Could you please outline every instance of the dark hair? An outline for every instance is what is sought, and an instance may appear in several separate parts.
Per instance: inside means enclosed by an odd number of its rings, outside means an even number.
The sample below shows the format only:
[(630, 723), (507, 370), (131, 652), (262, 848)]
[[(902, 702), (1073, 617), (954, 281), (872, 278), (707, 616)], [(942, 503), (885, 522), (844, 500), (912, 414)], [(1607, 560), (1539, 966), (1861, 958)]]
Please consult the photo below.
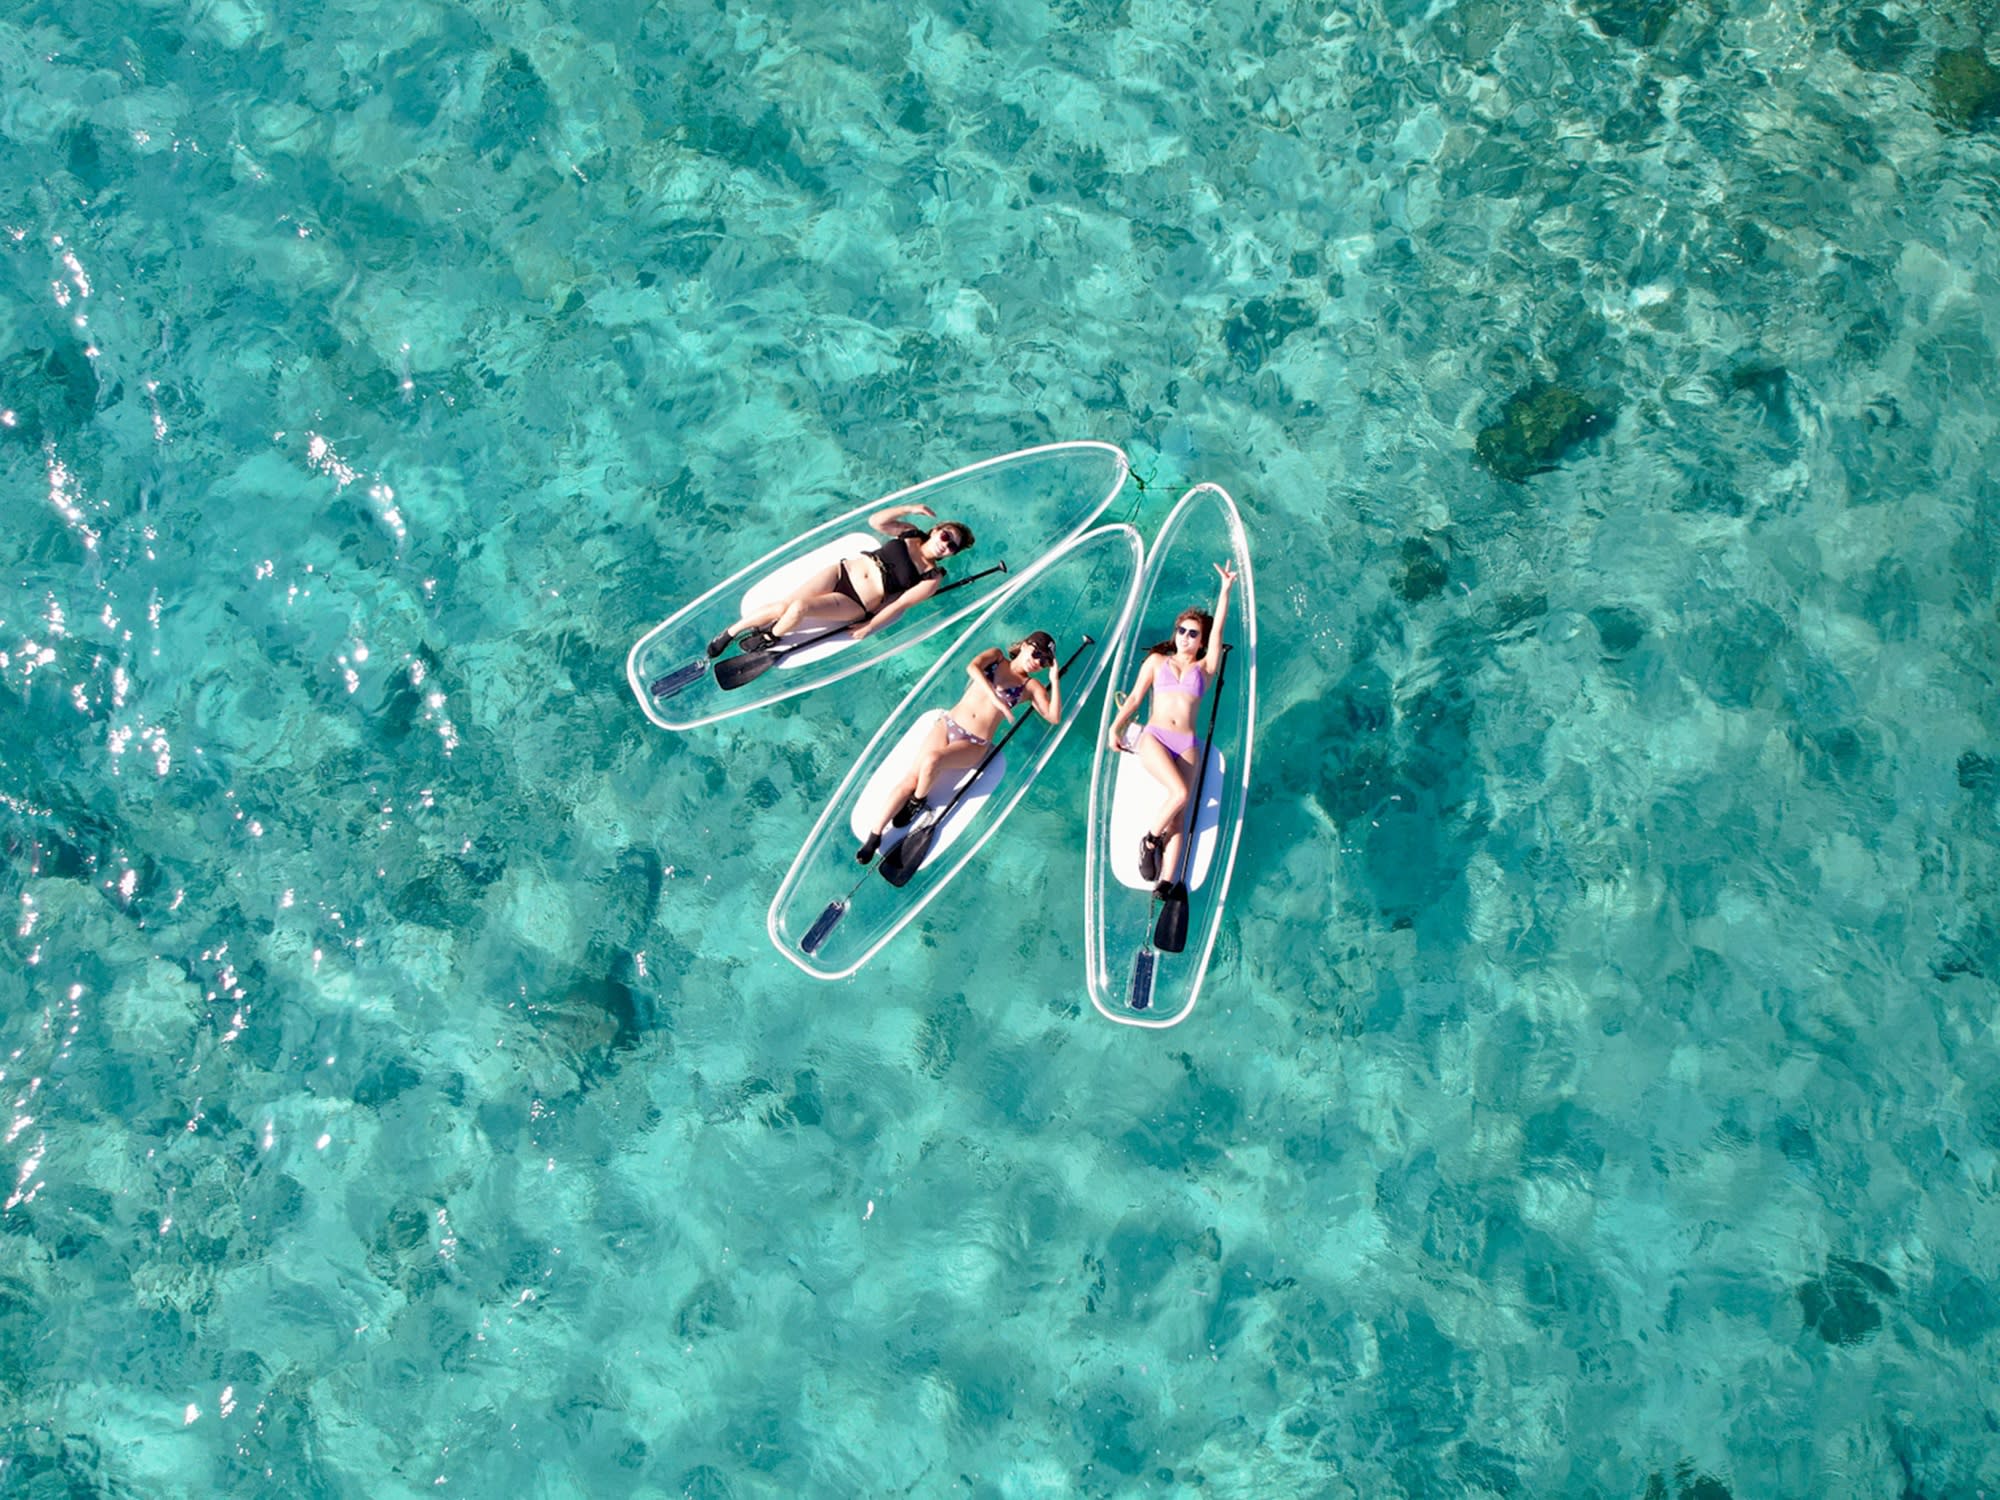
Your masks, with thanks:
[(1054, 639), (1045, 631), (1038, 630), (1012, 644), (1005, 653), (1009, 661), (1024, 647), (1033, 647), (1039, 657), (1045, 657), (1052, 665), (1056, 656)]
[[(1184, 621), (1193, 620), (1199, 623), (1202, 631), (1202, 645), (1206, 645), (1213, 626), (1213, 616), (1206, 611), (1196, 608), (1190, 608), (1181, 612), (1175, 619), (1176, 628)], [(1173, 655), (1176, 650), (1176, 643), (1171, 639), (1148, 647), (1148, 655), (1160, 654)]]
[(957, 552), (962, 553), (972, 548), (975, 544), (974, 536), (970, 528), (958, 521), (943, 521), (927, 532), (922, 533), (923, 540), (927, 542), (932, 536), (943, 533), (952, 538)]

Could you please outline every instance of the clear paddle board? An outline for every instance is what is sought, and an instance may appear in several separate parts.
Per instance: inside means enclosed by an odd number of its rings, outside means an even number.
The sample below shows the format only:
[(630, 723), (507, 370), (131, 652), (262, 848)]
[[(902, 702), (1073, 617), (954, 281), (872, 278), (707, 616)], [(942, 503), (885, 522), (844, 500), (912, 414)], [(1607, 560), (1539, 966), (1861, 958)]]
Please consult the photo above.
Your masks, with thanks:
[[(1135, 624), (1118, 646), (1094, 751), (1086, 856), (1085, 939), (1088, 990), (1098, 1013), (1123, 1024), (1160, 1029), (1187, 1019), (1201, 992), (1221, 928), (1247, 802), (1256, 709), (1256, 609), (1250, 551), (1241, 518), (1231, 497), (1219, 486), (1204, 483), (1188, 491), (1171, 511), (1148, 553)], [(1222, 638), (1231, 649), (1217, 682), (1196, 705), (1194, 725), (1198, 744), (1208, 741), (1213, 710), (1213, 746), (1200, 779), (1193, 856), (1181, 873), (1188, 887), (1188, 921), (1183, 949), (1164, 952), (1153, 941), (1162, 906), (1138, 871), (1139, 845), (1165, 793), (1132, 754), (1110, 749), (1107, 740), (1118, 706), (1113, 693), (1131, 688), (1148, 647), (1169, 634), (1175, 616), (1188, 607), (1212, 609), (1217, 590), (1216, 563), (1230, 561), (1238, 576)], [(1127, 730), (1135, 743), (1150, 705), (1145, 705)]]
[[(828, 685), (894, 655), (992, 603), (1034, 561), (1090, 526), (1120, 492), (1129, 469), (1125, 453), (1109, 443), (1072, 440), (994, 457), (882, 497), (795, 537), (712, 587), (643, 635), (629, 651), (625, 675), (645, 716), (661, 727), (684, 731)], [(775, 667), (726, 689), (704, 647), (755, 604), (788, 597), (802, 576), (880, 545), (884, 538), (866, 525), (871, 513), (899, 505), (927, 505), (939, 521), (958, 520), (973, 529), (976, 546), (944, 563), (944, 589), (858, 642), (835, 622), (805, 620), (779, 647), (798, 646), (830, 628), (836, 633), (795, 652), (782, 652)], [(905, 519), (926, 527), (935, 523), (919, 516)], [(1004, 559), (1010, 572), (988, 572)]]

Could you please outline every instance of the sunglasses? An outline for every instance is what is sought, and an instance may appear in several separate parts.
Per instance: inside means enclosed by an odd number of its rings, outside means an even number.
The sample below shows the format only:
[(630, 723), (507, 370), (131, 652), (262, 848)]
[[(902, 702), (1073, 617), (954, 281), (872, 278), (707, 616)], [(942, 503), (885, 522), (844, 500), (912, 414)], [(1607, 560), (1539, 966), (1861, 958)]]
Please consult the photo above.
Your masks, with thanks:
[(1176, 637), (1185, 636), (1199, 639), (1202, 633), (1201, 626), (1185, 623), (1176, 626), (1175, 631)]
[(944, 549), (946, 555), (955, 555), (961, 548), (960, 544), (955, 535), (948, 533), (941, 533), (939, 537), (940, 543)]

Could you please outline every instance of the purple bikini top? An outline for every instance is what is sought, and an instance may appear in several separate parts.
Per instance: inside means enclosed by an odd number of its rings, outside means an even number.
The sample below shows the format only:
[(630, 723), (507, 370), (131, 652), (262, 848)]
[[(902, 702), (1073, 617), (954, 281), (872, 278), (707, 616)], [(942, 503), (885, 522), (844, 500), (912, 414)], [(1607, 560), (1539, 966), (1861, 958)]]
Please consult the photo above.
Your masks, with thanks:
[(1155, 692), (1177, 692), (1198, 699), (1204, 694), (1206, 685), (1205, 672), (1200, 665), (1191, 665), (1184, 675), (1171, 657), (1163, 655), (1160, 665), (1156, 669), (1153, 687)]

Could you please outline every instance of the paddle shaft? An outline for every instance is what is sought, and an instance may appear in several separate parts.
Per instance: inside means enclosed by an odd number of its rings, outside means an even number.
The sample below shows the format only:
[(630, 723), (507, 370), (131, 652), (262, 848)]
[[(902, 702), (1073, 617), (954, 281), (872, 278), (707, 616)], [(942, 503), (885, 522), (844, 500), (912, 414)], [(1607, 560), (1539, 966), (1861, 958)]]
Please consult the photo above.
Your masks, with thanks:
[[(864, 873), (850, 890), (845, 897), (838, 898), (824, 909), (809, 931), (801, 944), (802, 950), (809, 954), (816, 951), (844, 915), (853, 896), (867, 877)], [(992, 757), (1005, 742), (1004, 737), (999, 744), (995, 745), (981, 761), (979, 767), (954, 797), (947, 811), (956, 806), (959, 796), (976, 781), (979, 772), (983, 770)], [(912, 830), (911, 835), (884, 856), (882, 864), (878, 867), (886, 876), (892, 859), (900, 852), (910, 837), (915, 837), (920, 830)], [(1086, 637), (1084, 643), (1072, 657), (1069, 664), (1064, 667), (1066, 671), (1091, 643), (1091, 638)], [(949, 587), (955, 587), (974, 581), (975, 577), (986, 576), (981, 573)], [(1000, 571), (1005, 571), (1004, 559), (996, 568)], [(1008, 737), (1022, 725), (1017, 724), (1010, 729)], [(897, 884), (895, 880), (891, 877), (891, 884)], [(986, 572), (996, 571), (996, 569), (990, 569)], [(923, 832), (928, 833), (928, 828), (931, 824)], [(929, 839), (925, 839), (926, 847)], [(943, 821), (941, 816), (937, 821)]]

